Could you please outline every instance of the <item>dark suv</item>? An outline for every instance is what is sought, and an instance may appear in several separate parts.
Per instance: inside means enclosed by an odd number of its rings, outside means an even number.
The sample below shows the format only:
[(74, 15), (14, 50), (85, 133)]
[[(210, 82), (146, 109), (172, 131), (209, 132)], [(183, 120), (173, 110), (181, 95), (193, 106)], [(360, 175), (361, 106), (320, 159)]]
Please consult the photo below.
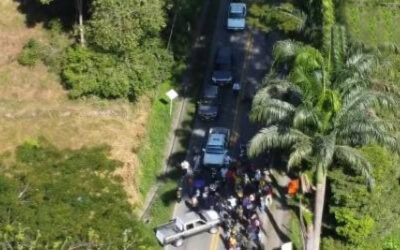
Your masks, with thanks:
[(217, 51), (215, 59), (214, 68), (212, 75), (212, 81), (216, 84), (220, 86), (229, 85), (232, 81), (232, 56), (231, 49), (228, 47), (222, 47), (217, 50)]
[(214, 85), (208, 84), (207, 83), (203, 90), (203, 94), (202, 97), (198, 103), (198, 114), (201, 120), (215, 120), (218, 116), (219, 112), (220, 98), (220, 94), (219, 87)]

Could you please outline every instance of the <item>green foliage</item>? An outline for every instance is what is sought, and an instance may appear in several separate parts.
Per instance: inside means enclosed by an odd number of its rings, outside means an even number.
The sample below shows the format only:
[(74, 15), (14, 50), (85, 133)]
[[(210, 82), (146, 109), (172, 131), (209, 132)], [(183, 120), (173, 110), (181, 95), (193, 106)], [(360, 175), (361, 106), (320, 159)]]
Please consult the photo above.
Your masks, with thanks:
[[(171, 54), (167, 51), (161, 38), (161, 33), (165, 26), (165, 15), (164, 2), (160, 0), (134, 1), (94, 0), (84, 4), (84, 9), (90, 9), (90, 16), (84, 11), (85, 22), (84, 27), (87, 47), (76, 48), (67, 43), (58, 35), (61, 27), (55, 23), (50, 22), (52, 39), (50, 44), (45, 47), (42, 59), (45, 63), (61, 74), (64, 83), (70, 91), (70, 97), (74, 98), (85, 96), (95, 95), (104, 98), (134, 98), (145, 90), (152, 88), (167, 80), (171, 75), (171, 68), (173, 61)], [(55, 8), (60, 5), (57, 1), (47, 0), (42, 0), (41, 4), (51, 4)]]
[(18, 61), (21, 65), (28, 66), (34, 66), (41, 57), (42, 46), (41, 46), (39, 42), (34, 39), (30, 39), (24, 46), (22, 51), (19, 55), (18, 57)]
[[(383, 93), (378, 90), (372, 90), (369, 82), (371, 62), (366, 55), (358, 52), (354, 55), (349, 55), (341, 64), (341, 78), (334, 78), (335, 73), (331, 74), (329, 65), (330, 59), (326, 59), (318, 50), (309, 46), (287, 46), (292, 42), (287, 42), (283, 46), (279, 46), (280, 52), (274, 54), (286, 61), (293, 61), (288, 79), (272, 79), (256, 95), (253, 100), (251, 119), (265, 126), (250, 140), (249, 155), (255, 156), (272, 149), (286, 149), (291, 151), (286, 158), (288, 169), (298, 167), (307, 169), (311, 166), (316, 172), (316, 181), (319, 185), (326, 175), (338, 162), (347, 169), (355, 169), (354, 174), (362, 183), (364, 190), (367, 182), (371, 188), (375, 176), (372, 175), (373, 158), (369, 158), (359, 150), (358, 146), (374, 143), (393, 149), (398, 149), (398, 140), (393, 123), (378, 116), (370, 116), (370, 112), (375, 114), (377, 110), (384, 109), (388, 111), (394, 110), (398, 105), (397, 98), (388, 93)], [(342, 211), (336, 218), (345, 224), (337, 228), (342, 236), (346, 235), (354, 241), (356, 237), (364, 239), (375, 225), (375, 217), (370, 214), (359, 221), (357, 212)], [(325, 201), (315, 199), (316, 210), (324, 206)], [(313, 221), (316, 228), (321, 226), (322, 221)], [(319, 235), (315, 235), (314, 242), (318, 243)], [(296, 100), (292, 98), (294, 92), (297, 96)], [(376, 223), (382, 226), (386, 223)], [(317, 188), (317, 193), (322, 190)], [(320, 213), (319, 218), (323, 219)]]
[(100, 49), (122, 55), (131, 52), (136, 52), (136, 49), (146, 47), (150, 43), (155, 43), (151, 39), (157, 39), (160, 31), (165, 25), (164, 14), (162, 10), (162, 4), (160, 0), (137, 1), (126, 1), (100, 0), (94, 0), (92, 6), (93, 14), (89, 22), (88, 30), (89, 42)]
[(365, 181), (361, 178), (356, 176), (355, 172), (338, 169), (332, 172), (331, 179), (332, 197), (330, 211), (333, 213), (336, 220), (336, 233), (355, 246), (364, 246), (380, 240), (384, 238), (396, 230), (400, 222), (400, 209), (398, 205), (400, 201), (399, 192), (400, 194), (400, 188), (398, 183), (399, 171), (396, 167), (397, 161), (388, 151), (381, 147), (374, 145), (366, 146), (361, 149), (364, 156), (371, 164), (373, 169), (372, 174), (375, 180), (375, 187), (370, 193), (365, 186)]
[(132, 213), (132, 209), (121, 186), (113, 176), (112, 172), (119, 166), (118, 162), (107, 159), (108, 147), (85, 148), (78, 150), (58, 150), (41, 139), (38, 143), (27, 142), (18, 147), (16, 154), (16, 164), (7, 170), (7, 175), (0, 176), (0, 189), (2, 194), (0, 200), (0, 237), (11, 245), (36, 244), (38, 249), (44, 249), (45, 245), (57, 248), (63, 244), (69, 247), (82, 244), (88, 248), (92, 248), (109, 246), (114, 249), (121, 249), (125, 246), (130, 245), (135, 249), (152, 249), (155, 243), (149, 231), (138, 221)]
[(373, 229), (374, 225), (374, 220), (369, 216), (362, 216), (360, 217), (353, 212), (349, 209), (345, 208), (340, 208), (334, 211), (334, 215), (335, 213), (335, 218), (338, 224), (336, 227), (336, 232), (341, 236), (347, 239), (351, 243), (355, 244), (359, 244), (366, 240), (371, 233)]
[(169, 114), (169, 105), (164, 98), (166, 92), (171, 88), (171, 84), (168, 82), (161, 85), (157, 92), (153, 105), (148, 124), (147, 137), (138, 154), (140, 162), (141, 175), (140, 178), (140, 192), (144, 195), (147, 193), (156, 180), (156, 176), (158, 176), (161, 171), (164, 152), (167, 141), (168, 132), (170, 128), (171, 118)]
[(76, 47), (74, 48), (69, 48), (66, 54), (65, 65), (62, 71), (62, 76), (67, 88), (71, 89), (69, 95), (73, 98), (75, 98), (86, 95), (95, 95), (107, 98), (127, 98), (132, 88), (128, 73), (125, 70), (116, 57), (111, 54), (101, 53), (97, 53), (92, 50), (80, 47)]
[[(179, 63), (186, 64), (185, 60), (186, 60), (188, 56), (188, 52), (191, 46), (194, 38), (194, 31), (198, 23), (202, 8), (204, 4), (204, 0), (165, 0), (165, 5), (168, 9), (169, 21), (167, 28), (163, 31), (165, 40), (168, 40), (173, 26), (173, 30), (172, 37), (170, 43), (170, 49), (173, 53), (175, 60)], [(208, 27), (210, 33), (212, 33), (212, 28)]]
[(43, 49), (41, 59), (45, 65), (47, 65), (54, 73), (60, 74), (62, 70), (64, 61), (65, 60), (67, 48), (71, 47), (72, 41), (63, 33), (61, 21), (57, 19), (49, 21), (49, 42), (43, 45)]
[[(158, 0), (152, 0), (143, 2), (131, 1), (116, 2), (111, 0), (97, 0), (92, 3), (93, 13), (88, 26), (88, 42), (98, 51), (110, 53), (119, 58), (120, 62), (112, 68), (119, 72), (120, 68), (127, 74), (131, 86), (130, 93), (132, 95), (138, 94), (141, 90), (156, 86), (168, 78), (172, 59), (169, 53), (163, 47), (160, 37), (160, 31), (165, 25), (164, 14), (162, 8), (162, 3)], [(125, 85), (120, 87), (125, 90)]]
[(300, 222), (298, 218), (294, 213), (292, 213), (290, 218), (289, 227), (288, 232), (289, 230), (289, 234), (288, 236), (293, 244), (294, 248), (294, 249), (299, 250), (303, 249), (302, 246), (303, 246), (301, 236), (302, 238), (302, 234)]
[(332, 28), (335, 23), (335, 7), (332, 0), (321, 0), (322, 2), (322, 15), (323, 19), (322, 32), (322, 49), (326, 57), (328, 58), (330, 57), (331, 49), (331, 36)]
[(267, 4), (259, 4), (255, 3), (250, 6), (249, 11), (250, 14), (248, 18), (248, 22), (251, 27), (259, 29), (265, 32), (269, 32), (271, 30), (276, 28), (286, 33), (303, 30), (302, 29), (304, 26), (306, 20), (306, 16), (303, 12), (296, 8), (290, 3), (284, 3), (277, 6), (271, 6)]
[(387, 1), (381, 1), (343, 1), (342, 3), (344, 22), (348, 28), (350, 37), (356, 42), (360, 42), (371, 48), (379, 46), (380, 44), (387, 43), (400, 44), (400, 34), (399, 29), (396, 28), (400, 20), (400, 16), (396, 8), (396, 4), (392, 4)]
[(334, 239), (330, 237), (323, 237), (321, 243), (321, 249), (324, 250), (350, 250), (350, 248), (345, 245), (340, 241)]
[(36, 41), (35, 39), (30, 39), (24, 47), (22, 51), (18, 57), (18, 61), (21, 65), (32, 66), (36, 64), (40, 60), (46, 65), (53, 71), (57, 73), (61, 72), (62, 65), (64, 61), (66, 53), (66, 49), (71, 45), (71, 41), (64, 35), (62, 33), (62, 28), (61, 24), (59, 20), (53, 20), (49, 22), (49, 42), (44, 43)]

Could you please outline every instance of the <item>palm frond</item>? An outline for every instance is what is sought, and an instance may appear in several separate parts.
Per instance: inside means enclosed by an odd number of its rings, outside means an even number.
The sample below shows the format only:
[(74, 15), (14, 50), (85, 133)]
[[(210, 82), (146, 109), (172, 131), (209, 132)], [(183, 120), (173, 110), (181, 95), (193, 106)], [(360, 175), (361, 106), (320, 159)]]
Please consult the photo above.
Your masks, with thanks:
[[(301, 31), (305, 26), (306, 21), (307, 19), (307, 15), (303, 12), (300, 10), (296, 8), (285, 8), (285, 5), (282, 5), (275, 8), (276, 13), (277, 12), (279, 12), (279, 15), (284, 17), (285, 20), (291, 20), (291, 23), (294, 23), (296, 28), (296, 31)], [(278, 23), (278, 28), (281, 28), (279, 24)]]
[(310, 140), (304, 140), (294, 144), (292, 147), (292, 152), (290, 153), (287, 165), (287, 168), (290, 169), (296, 166), (299, 166), (302, 162), (302, 161), (306, 160), (310, 158), (313, 151), (313, 146)]
[(376, 143), (391, 149), (391, 150), (395, 151), (399, 149), (399, 140), (396, 135), (395, 130), (395, 125), (387, 120), (383, 120), (377, 117), (371, 117), (367, 114), (360, 115), (363, 113), (359, 112), (357, 113), (353, 113), (353, 115), (347, 117), (346, 121), (336, 127), (337, 134), (340, 139), (344, 142), (354, 145), (363, 145), (367, 144)]
[(343, 96), (347, 95), (351, 91), (358, 88), (367, 88), (371, 86), (371, 82), (369, 78), (364, 78), (357, 74), (354, 74), (354, 72), (350, 72), (346, 69), (345, 69), (338, 72), (338, 76), (333, 84), (334, 86), (339, 92)]
[(270, 126), (260, 130), (251, 140), (249, 146), (249, 156), (254, 157), (268, 150), (273, 149), (279, 149), (290, 148), (293, 144), (297, 142), (306, 140), (310, 140), (309, 137), (300, 131), (299, 130), (281, 127), (275, 126)]
[(384, 93), (377, 91), (368, 90), (359, 88), (352, 91), (347, 94), (343, 99), (343, 103), (342, 108), (337, 117), (335, 123), (337, 124), (342, 122), (341, 120), (351, 112), (357, 111), (364, 112), (370, 108), (374, 108), (375, 106), (379, 106), (380, 108), (392, 110), (398, 106), (398, 99), (395, 95), (388, 93)]
[(318, 116), (317, 115), (311, 107), (306, 106), (302, 106), (298, 108), (297, 109), (294, 115), (292, 124), (293, 128), (300, 129), (298, 130), (304, 131), (305, 129), (314, 128), (318, 128), (319, 126)]
[(333, 160), (333, 156), (335, 151), (336, 139), (336, 132), (335, 134), (334, 132), (327, 135), (316, 136), (314, 140), (314, 146), (317, 164), (317, 168), (322, 168), (325, 173), (328, 171), (328, 168), (331, 164)]
[(300, 43), (296, 41), (292, 40), (282, 40), (284, 41), (279, 41), (274, 45), (273, 50), (273, 55), (274, 61), (278, 62), (279, 63), (286, 63), (293, 59), (297, 54), (299, 50), (303, 45)]
[(290, 80), (298, 86), (304, 94), (304, 97), (307, 97), (307, 99), (312, 100), (316, 99), (322, 92), (323, 87), (322, 83), (315, 72), (315, 71), (310, 74), (310, 73), (307, 69), (300, 67), (295, 67), (293, 71), (290, 74)]
[(374, 182), (373, 178), (371, 174), (371, 165), (361, 154), (358, 150), (349, 146), (341, 145), (336, 145), (335, 148), (335, 159), (360, 172), (364, 178), (365, 178), (368, 183), (368, 185), (372, 187)]
[(309, 46), (304, 46), (299, 49), (299, 50), (296, 56), (295, 61), (295, 67), (300, 66), (310, 71), (312, 71), (318, 69), (322, 69), (322, 68), (324, 64), (324, 58), (320, 51), (313, 47)]
[(341, 49), (344, 56), (347, 56), (348, 52), (348, 47), (349, 43), (348, 45), (347, 32), (346, 27), (344, 25), (340, 25), (339, 30), (340, 28), (341, 38), (341, 43), (342, 49)]
[(340, 72), (343, 66), (343, 63), (346, 53), (347, 52), (343, 50), (343, 43), (344, 43), (342, 35), (343, 35), (340, 25), (334, 25), (332, 28), (332, 37), (331, 35), (332, 43), (331, 50), (332, 56), (332, 60), (333, 72)]
[(262, 102), (252, 106), (250, 118), (253, 122), (262, 123), (269, 125), (272, 123), (282, 122), (288, 120), (288, 118), (292, 116), (296, 108), (291, 104), (287, 102), (282, 101), (278, 99), (267, 99)]
[(347, 59), (346, 63), (346, 67), (350, 70), (354, 71), (361, 75), (364, 75), (372, 71), (372, 70), (376, 68), (377, 64), (377, 57), (371, 54), (368, 54), (361, 52), (352, 55)]

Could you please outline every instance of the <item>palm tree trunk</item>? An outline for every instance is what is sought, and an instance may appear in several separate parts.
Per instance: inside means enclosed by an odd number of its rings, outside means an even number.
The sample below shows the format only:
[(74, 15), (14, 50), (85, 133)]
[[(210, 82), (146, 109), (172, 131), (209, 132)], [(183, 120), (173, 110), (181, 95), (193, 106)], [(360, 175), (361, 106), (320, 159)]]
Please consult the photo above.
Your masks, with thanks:
[(83, 23), (83, 8), (82, 1), (84, 0), (76, 0), (76, 7), (78, 12), (79, 30), (80, 38), (80, 42), (81, 46), (85, 46), (84, 28)]
[(306, 244), (305, 246), (306, 250), (313, 250), (314, 234), (313, 225), (311, 224), (307, 226), (306, 239)]
[(314, 219), (313, 246), (312, 250), (319, 250), (322, 222), (324, 203), (325, 199), (326, 181), (327, 178), (326, 171), (320, 168), (318, 168), (317, 173), (317, 178), (316, 193), (314, 211)]

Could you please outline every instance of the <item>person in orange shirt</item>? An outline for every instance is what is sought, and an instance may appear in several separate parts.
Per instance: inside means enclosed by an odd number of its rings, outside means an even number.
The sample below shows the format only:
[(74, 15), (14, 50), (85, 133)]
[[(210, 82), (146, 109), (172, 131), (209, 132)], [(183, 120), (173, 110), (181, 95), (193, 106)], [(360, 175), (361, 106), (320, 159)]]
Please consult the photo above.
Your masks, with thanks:
[(293, 196), (298, 192), (299, 188), (299, 181), (298, 179), (294, 179), (289, 182), (287, 191), (288, 195)]

